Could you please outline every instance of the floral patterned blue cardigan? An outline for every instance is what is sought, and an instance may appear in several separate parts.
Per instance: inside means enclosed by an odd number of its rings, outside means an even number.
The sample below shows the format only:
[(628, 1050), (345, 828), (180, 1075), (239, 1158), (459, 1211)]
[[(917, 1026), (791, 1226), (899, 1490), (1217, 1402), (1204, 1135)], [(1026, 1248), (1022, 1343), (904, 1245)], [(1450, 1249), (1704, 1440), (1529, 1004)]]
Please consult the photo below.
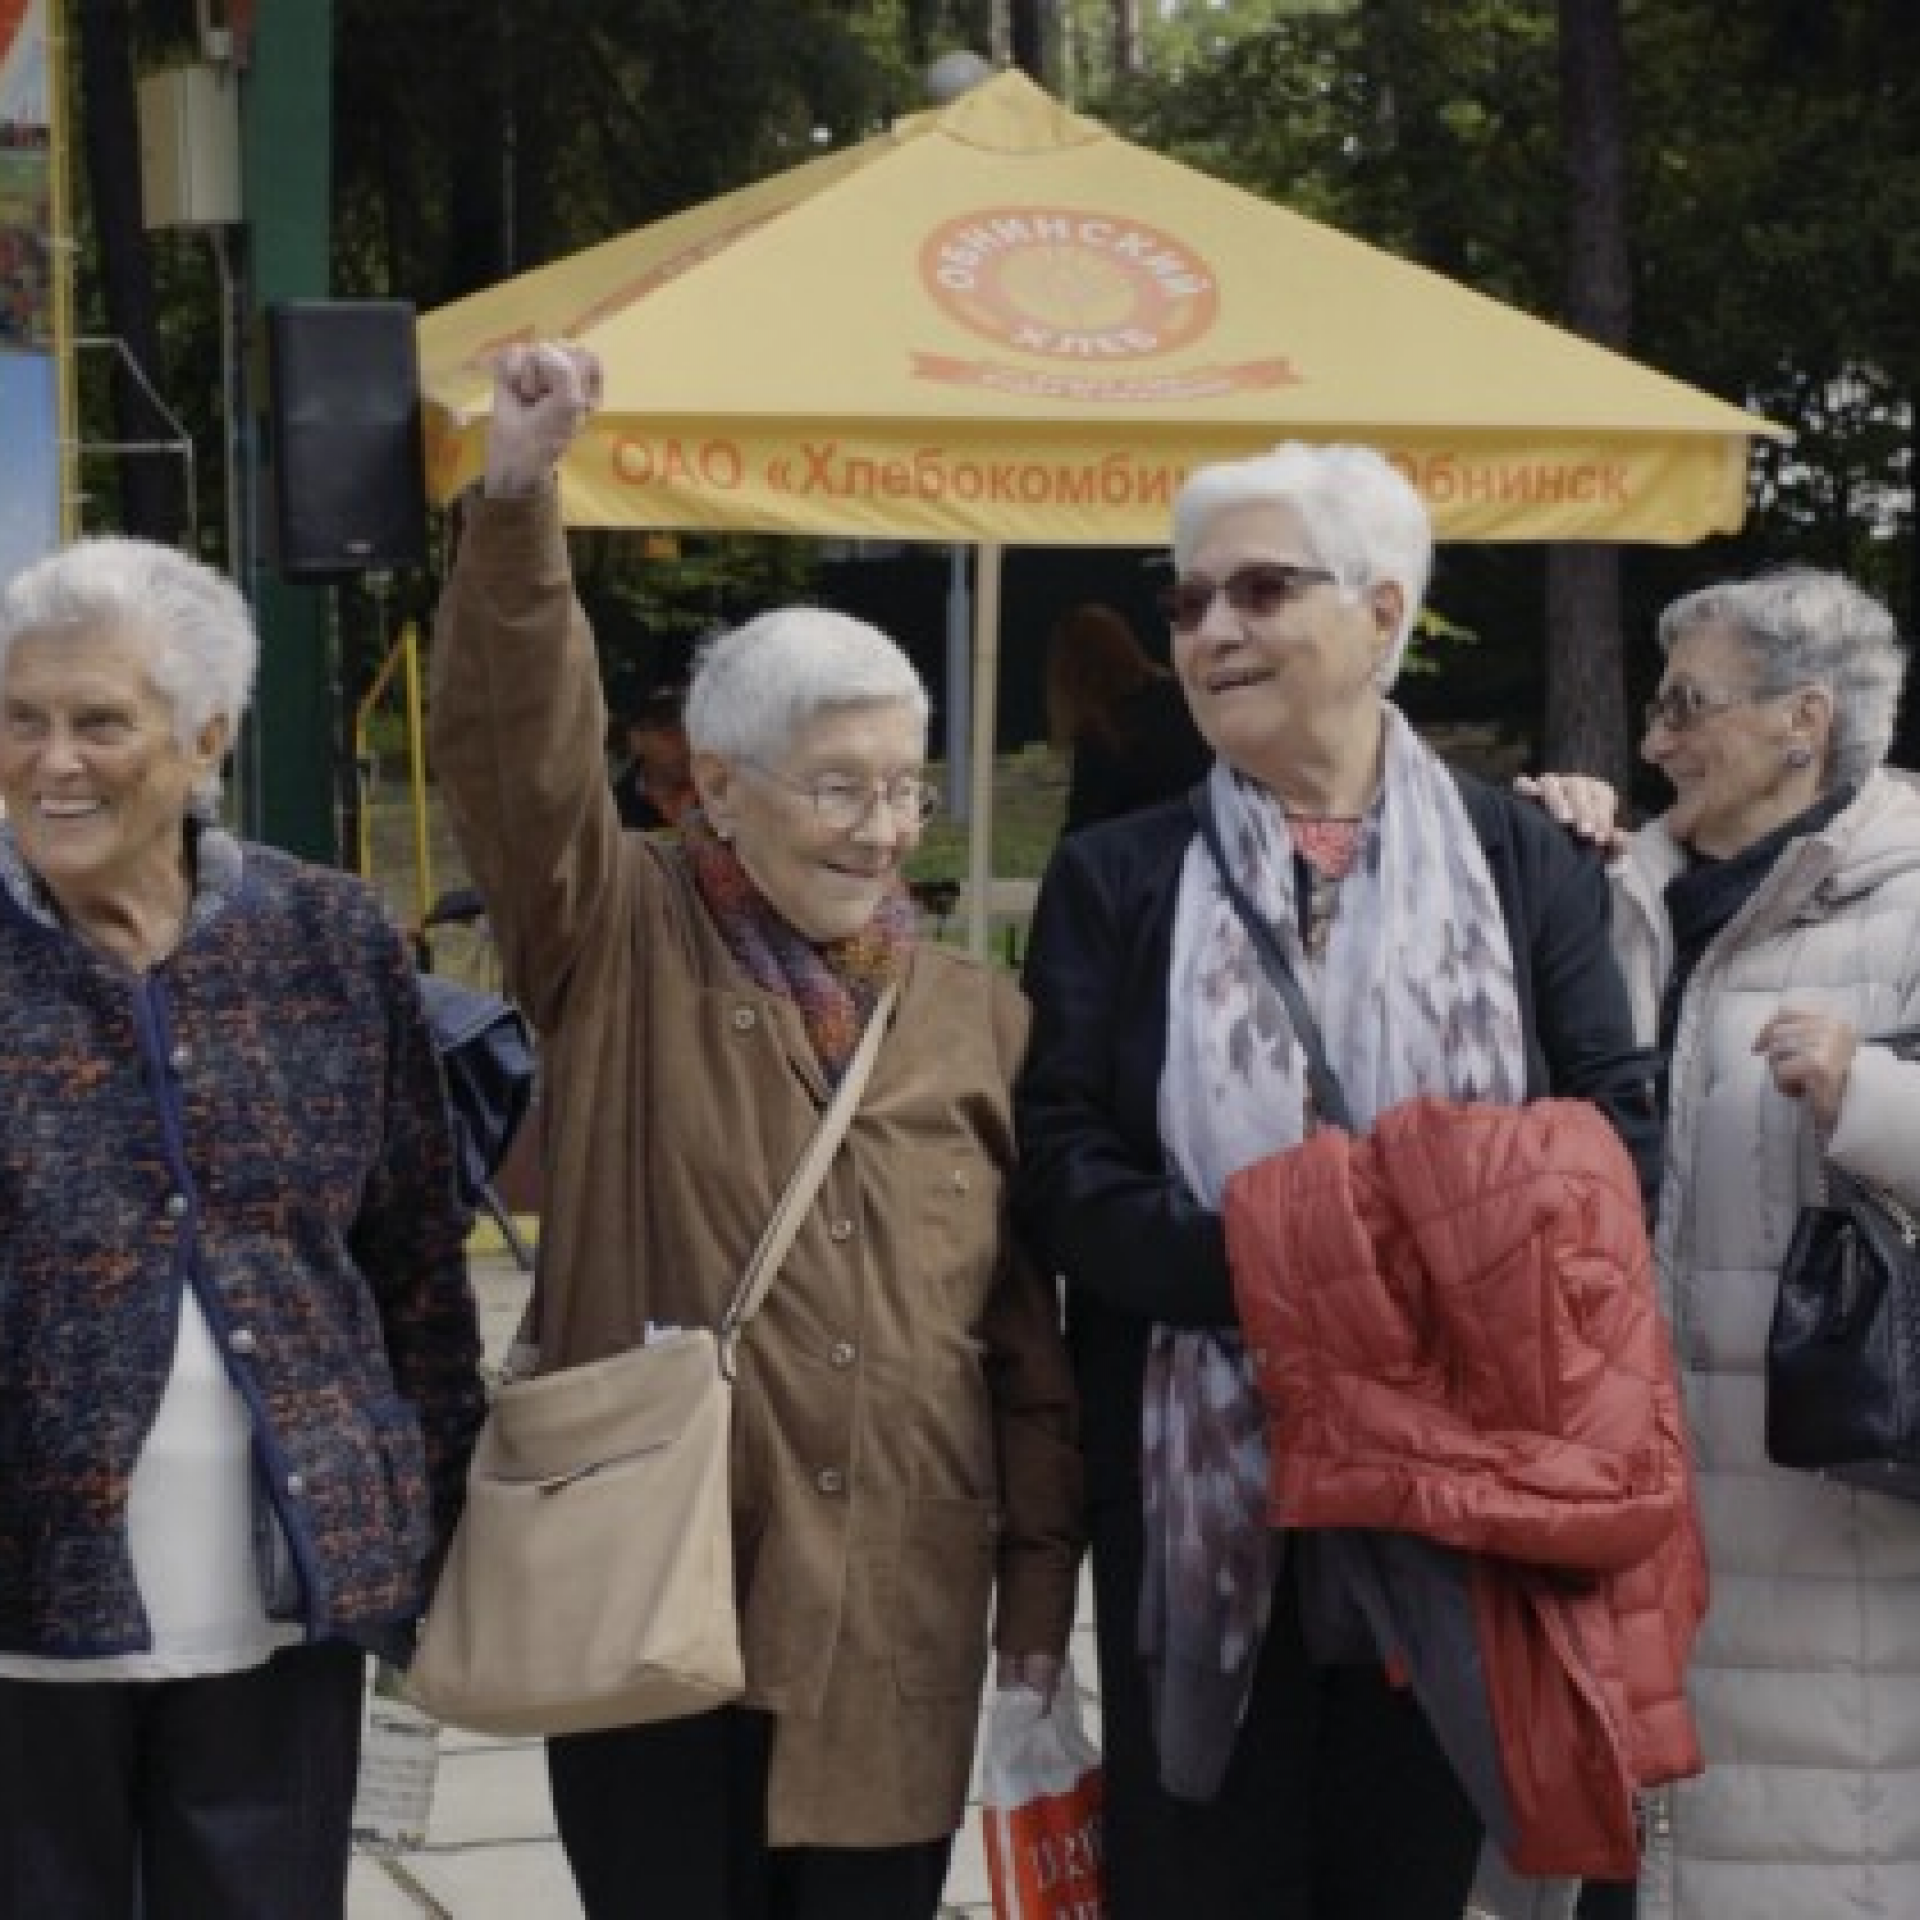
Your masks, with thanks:
[(435, 1554), (455, 1520), (485, 1399), (441, 1076), (403, 943), (371, 892), (357, 881), (196, 824), (196, 893), (181, 946), (149, 975), (136, 976), (68, 931), (0, 826), (0, 1649), (74, 1659), (143, 1649), (148, 1635), (125, 1532), (129, 1481), (169, 1377), (182, 1287), (193, 1288), (251, 1418), (265, 1532), (294, 1582), (289, 1606), (310, 1638), (343, 1637), (389, 1654), (404, 1650)]

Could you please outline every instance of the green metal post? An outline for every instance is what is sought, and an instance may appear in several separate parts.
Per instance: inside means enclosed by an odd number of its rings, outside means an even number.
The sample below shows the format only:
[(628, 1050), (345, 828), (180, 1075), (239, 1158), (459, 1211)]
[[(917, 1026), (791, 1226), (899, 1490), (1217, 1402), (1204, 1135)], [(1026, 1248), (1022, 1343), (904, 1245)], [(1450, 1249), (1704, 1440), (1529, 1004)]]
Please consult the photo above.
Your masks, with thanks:
[(242, 101), (244, 203), (251, 244), (243, 299), (249, 417), (244, 435), (245, 570), (263, 641), (253, 720), (238, 771), (243, 830), (307, 858), (337, 864), (341, 859), (337, 799), (341, 705), (330, 589), (291, 586), (278, 578), (258, 536), (270, 495), (264, 461), (265, 312), (280, 299), (325, 297), (330, 291), (332, 0), (274, 0), (255, 9), (255, 31)]

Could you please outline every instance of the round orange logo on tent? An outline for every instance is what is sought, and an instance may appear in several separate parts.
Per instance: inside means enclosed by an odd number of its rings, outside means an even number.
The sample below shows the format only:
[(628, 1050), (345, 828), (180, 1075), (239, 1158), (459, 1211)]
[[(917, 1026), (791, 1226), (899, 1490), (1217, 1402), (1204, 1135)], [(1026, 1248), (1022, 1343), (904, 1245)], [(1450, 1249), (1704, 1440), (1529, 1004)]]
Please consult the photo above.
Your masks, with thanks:
[(1208, 330), (1217, 312), (1218, 294), (1214, 273), (1193, 249), (1150, 225), (1113, 215), (1059, 207), (986, 209), (948, 221), (930, 233), (921, 250), (921, 274), (933, 298), (950, 316), (977, 334), (1026, 353), (1093, 364), (1162, 355), (1188, 346)]

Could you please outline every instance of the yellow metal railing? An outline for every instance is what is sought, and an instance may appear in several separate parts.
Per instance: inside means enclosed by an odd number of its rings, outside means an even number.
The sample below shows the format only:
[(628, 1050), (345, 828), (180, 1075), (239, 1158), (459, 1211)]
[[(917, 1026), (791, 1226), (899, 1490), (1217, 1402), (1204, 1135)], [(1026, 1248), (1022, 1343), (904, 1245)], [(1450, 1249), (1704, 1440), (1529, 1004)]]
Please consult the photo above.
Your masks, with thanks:
[(428, 816), (424, 720), (418, 627), (414, 621), (406, 621), (355, 711), (354, 751), (363, 779), (362, 804), (359, 811), (358, 870), (363, 878), (373, 878), (372, 796), (365, 772), (372, 766), (372, 720), (397, 673), (400, 679), (408, 759), (408, 776), (415, 859), (416, 925), (424, 927), (434, 900)]

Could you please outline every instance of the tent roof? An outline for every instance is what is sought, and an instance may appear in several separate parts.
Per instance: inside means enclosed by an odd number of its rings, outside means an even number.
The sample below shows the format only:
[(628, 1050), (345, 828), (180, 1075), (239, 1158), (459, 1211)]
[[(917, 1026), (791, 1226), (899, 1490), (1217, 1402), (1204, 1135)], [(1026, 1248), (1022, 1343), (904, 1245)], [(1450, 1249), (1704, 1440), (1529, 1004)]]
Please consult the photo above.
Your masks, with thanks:
[(1055, 543), (1157, 543), (1172, 490), (1188, 466), (1293, 438), (1371, 441), (1402, 462), (1426, 495), (1443, 538), (1692, 538), (1737, 526), (1744, 510), (1748, 439), (1768, 424), (1691, 387), (1113, 134), (1010, 72), (885, 133), (452, 304), (421, 321), (433, 490), (444, 499), (478, 471), (490, 354), (509, 339), (562, 334), (594, 346), (606, 369), (605, 405), (564, 475), (569, 514), (579, 524), (725, 527)]

